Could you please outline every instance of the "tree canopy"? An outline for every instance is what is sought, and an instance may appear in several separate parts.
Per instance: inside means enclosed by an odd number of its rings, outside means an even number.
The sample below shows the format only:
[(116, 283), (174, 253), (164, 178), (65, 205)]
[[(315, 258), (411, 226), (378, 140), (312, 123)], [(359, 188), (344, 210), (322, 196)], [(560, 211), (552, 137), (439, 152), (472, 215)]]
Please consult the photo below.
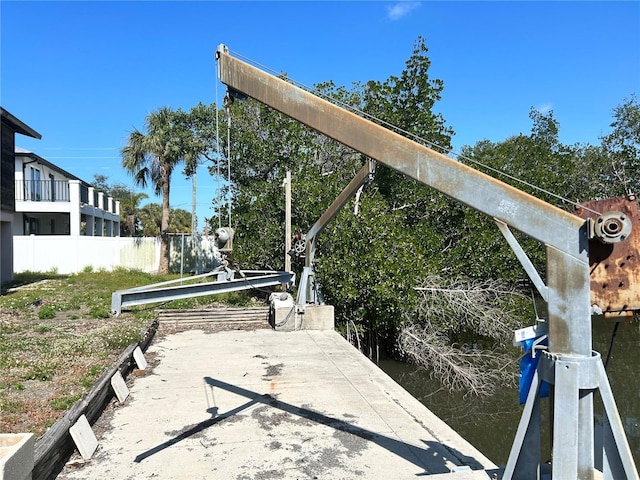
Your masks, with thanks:
[[(142, 227), (142, 235), (151, 237), (160, 235), (162, 220), (162, 205), (155, 203), (149, 203), (140, 208), (139, 212), (140, 220)], [(191, 213), (185, 210), (172, 208), (170, 214), (170, 224), (166, 233), (191, 233)]]

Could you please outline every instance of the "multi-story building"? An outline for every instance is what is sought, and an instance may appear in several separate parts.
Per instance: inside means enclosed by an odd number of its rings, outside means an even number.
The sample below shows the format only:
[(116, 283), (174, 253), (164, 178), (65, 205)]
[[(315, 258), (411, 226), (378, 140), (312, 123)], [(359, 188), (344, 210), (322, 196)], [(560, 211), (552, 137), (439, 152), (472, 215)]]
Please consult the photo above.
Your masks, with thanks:
[(101, 192), (96, 191), (91, 185), (34, 153), (20, 148), (15, 148), (15, 208), (16, 216), (13, 223), (13, 235), (78, 235), (116, 237), (120, 235), (119, 202)]

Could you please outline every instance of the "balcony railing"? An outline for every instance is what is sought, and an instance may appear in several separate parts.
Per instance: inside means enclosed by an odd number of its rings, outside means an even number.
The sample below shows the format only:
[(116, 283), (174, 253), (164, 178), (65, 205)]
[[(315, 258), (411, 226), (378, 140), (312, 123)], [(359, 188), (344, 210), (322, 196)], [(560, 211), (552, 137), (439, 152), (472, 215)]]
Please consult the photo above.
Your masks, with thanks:
[(16, 200), (21, 201), (61, 202), (70, 202), (70, 193), (69, 182), (64, 180), (24, 180), (22, 181), (16, 181), (16, 186), (15, 190)]
[[(15, 183), (15, 201), (21, 201), (44, 202), (70, 202), (71, 195), (70, 188), (70, 182), (66, 180), (18, 180)], [(114, 214), (118, 214), (119, 212), (116, 200), (104, 194), (103, 199), (103, 206), (99, 208), (99, 192), (92, 189), (83, 183), (75, 182), (79, 188), (79, 198), (80, 204), (88, 204)], [(92, 199), (93, 204), (89, 203)]]

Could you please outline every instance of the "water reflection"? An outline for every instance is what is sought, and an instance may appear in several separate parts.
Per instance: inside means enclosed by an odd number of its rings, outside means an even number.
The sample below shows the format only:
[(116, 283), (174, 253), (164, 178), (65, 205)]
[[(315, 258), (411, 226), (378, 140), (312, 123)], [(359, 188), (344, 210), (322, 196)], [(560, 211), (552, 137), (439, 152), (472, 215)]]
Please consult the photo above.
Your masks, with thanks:
[[(412, 366), (389, 360), (380, 361), (381, 368), (415, 397), (462, 435), (491, 460), (502, 466), (506, 463), (523, 409), (518, 403), (518, 388), (502, 386), (489, 398), (466, 397), (445, 391), (439, 383), (430, 378), (429, 374)], [(640, 361), (640, 325), (636, 323), (620, 323), (607, 369), (610, 383), (636, 465), (640, 464)], [(593, 339), (594, 350), (599, 351), (606, 358), (612, 335), (614, 323), (599, 318), (594, 320)], [(548, 402), (544, 400), (542, 411), (543, 439), (542, 452), (548, 452), (550, 448), (549, 431), (544, 431), (549, 422)], [(596, 394), (596, 423), (601, 423), (603, 409)]]

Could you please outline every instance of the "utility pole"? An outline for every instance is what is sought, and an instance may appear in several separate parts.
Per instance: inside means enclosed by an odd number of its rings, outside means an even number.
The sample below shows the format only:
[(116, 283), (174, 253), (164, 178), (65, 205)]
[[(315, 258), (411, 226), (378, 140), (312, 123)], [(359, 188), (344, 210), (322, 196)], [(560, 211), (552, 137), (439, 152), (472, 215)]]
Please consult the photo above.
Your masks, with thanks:
[(195, 235), (196, 230), (197, 226), (196, 201), (197, 197), (196, 191), (197, 175), (196, 168), (192, 175), (192, 204), (191, 227), (191, 236)]
[(285, 191), (285, 252), (284, 271), (287, 272), (291, 271), (291, 257), (289, 253), (292, 247), (291, 242), (292, 237), (291, 232), (291, 174), (290, 170), (287, 170), (284, 183)]

